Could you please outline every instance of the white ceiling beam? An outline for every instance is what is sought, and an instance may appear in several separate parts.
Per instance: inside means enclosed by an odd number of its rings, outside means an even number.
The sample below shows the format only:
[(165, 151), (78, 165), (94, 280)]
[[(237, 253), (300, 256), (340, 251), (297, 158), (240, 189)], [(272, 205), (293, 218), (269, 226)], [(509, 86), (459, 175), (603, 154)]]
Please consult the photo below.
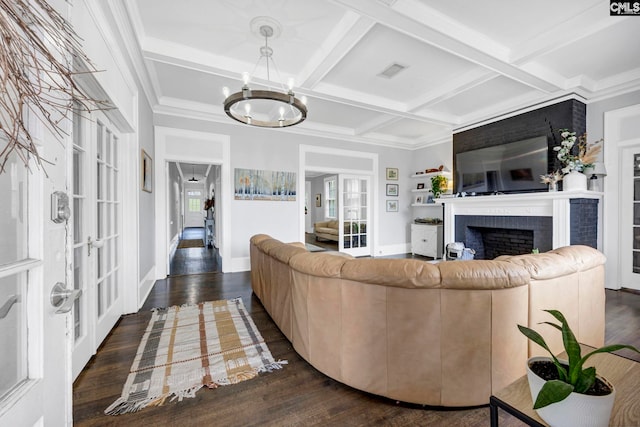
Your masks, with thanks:
[(348, 10), (343, 18), (304, 67), (298, 78), (299, 86), (309, 89), (313, 89), (351, 50), (369, 31), (375, 25), (375, 21), (365, 17), (362, 17)]

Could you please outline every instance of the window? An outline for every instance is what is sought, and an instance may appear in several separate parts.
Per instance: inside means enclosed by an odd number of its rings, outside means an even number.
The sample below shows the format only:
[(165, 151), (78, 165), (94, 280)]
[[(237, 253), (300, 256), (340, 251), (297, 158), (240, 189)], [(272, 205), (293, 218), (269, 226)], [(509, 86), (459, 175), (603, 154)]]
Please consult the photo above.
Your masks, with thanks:
[(191, 190), (187, 191), (188, 203), (188, 210), (192, 213), (199, 212), (203, 210), (202, 205), (202, 191), (197, 191)]
[(325, 218), (330, 219), (337, 219), (337, 177), (335, 176), (324, 179), (325, 195)]

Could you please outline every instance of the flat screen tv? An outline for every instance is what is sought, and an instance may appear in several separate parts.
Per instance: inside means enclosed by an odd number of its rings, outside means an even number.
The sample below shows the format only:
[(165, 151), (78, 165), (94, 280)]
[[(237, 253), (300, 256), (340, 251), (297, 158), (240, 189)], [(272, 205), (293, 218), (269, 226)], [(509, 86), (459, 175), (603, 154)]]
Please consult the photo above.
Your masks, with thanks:
[(460, 153), (456, 154), (455, 177), (455, 192), (459, 193), (463, 192), (481, 194), (530, 192), (547, 190), (547, 185), (540, 182), (540, 176), (548, 173), (548, 147), (546, 135), (514, 142)]

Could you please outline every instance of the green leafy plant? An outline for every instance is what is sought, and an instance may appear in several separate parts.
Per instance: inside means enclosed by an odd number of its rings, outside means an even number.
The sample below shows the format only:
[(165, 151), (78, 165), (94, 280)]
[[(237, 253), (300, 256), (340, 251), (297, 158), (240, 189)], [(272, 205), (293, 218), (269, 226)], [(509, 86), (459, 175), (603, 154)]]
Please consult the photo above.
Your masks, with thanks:
[(562, 313), (556, 310), (544, 310), (556, 318), (562, 325), (549, 322), (543, 322), (561, 331), (565, 350), (568, 357), (568, 369), (563, 366), (553, 354), (540, 334), (526, 326), (518, 325), (519, 330), (528, 338), (548, 351), (558, 372), (559, 379), (546, 381), (538, 395), (533, 409), (539, 409), (565, 399), (573, 392), (584, 394), (593, 386), (596, 380), (596, 367), (583, 368), (585, 361), (596, 353), (608, 353), (626, 348), (640, 353), (634, 346), (617, 344), (605, 346), (588, 353), (582, 358), (580, 345)]
[(431, 177), (431, 191), (436, 198), (440, 196), (440, 194), (446, 191), (448, 180), (447, 178), (441, 175)]

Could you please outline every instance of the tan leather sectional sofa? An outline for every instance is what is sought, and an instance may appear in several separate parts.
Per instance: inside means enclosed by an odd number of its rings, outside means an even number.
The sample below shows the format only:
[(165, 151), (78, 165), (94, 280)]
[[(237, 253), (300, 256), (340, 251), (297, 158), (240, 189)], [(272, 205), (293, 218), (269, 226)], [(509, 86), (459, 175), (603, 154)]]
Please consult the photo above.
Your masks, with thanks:
[(427, 405), (457, 407), (488, 404), (490, 395), (524, 374), (526, 361), (530, 355), (543, 354), (518, 331), (516, 324), (533, 326), (544, 335), (554, 352), (562, 352), (561, 335), (549, 326), (536, 323), (552, 319), (543, 309), (558, 309), (564, 313), (581, 343), (600, 347), (604, 340), (604, 255), (592, 248), (583, 246), (566, 247), (542, 254), (501, 257), (494, 260), (446, 261), (434, 264), (412, 259), (355, 258), (334, 252), (309, 253), (301, 243), (284, 243), (265, 235), (254, 235), (250, 242), (252, 289), (268, 312), (298, 353), (313, 366), (331, 378), (358, 389), (400, 401)]

